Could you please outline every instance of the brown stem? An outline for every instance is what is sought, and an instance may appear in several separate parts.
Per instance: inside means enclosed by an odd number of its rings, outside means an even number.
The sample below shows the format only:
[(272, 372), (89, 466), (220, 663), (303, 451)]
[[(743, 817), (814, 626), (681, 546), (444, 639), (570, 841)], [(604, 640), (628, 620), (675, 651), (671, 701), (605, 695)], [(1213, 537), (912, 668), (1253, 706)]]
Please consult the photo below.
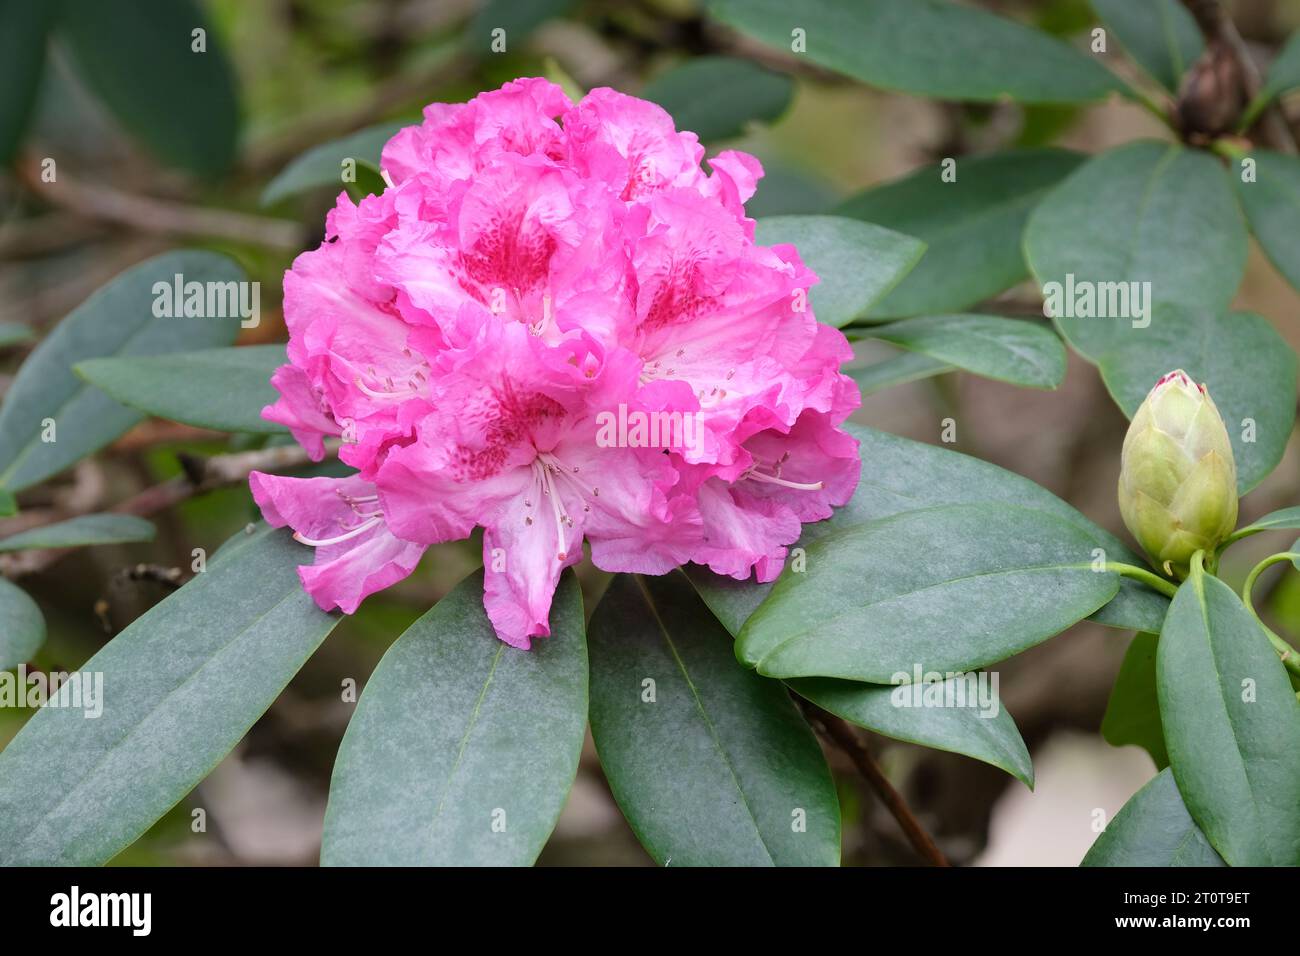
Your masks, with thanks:
[(951, 865), (934, 840), (917, 819), (903, 797), (893, 786), (881, 770), (867, 746), (852, 726), (809, 702), (795, 697), (806, 717), (822, 734), (844, 752), (896, 820), (916, 852), (934, 866), (947, 867)]
[(245, 152), (241, 163), (243, 171), (257, 175), (276, 170), (310, 147), (379, 122), (397, 110), (428, 95), (428, 91), (464, 74), (473, 62), (465, 54), (455, 54), (418, 73), (402, 74), (377, 86), (365, 101), (350, 108), (332, 108), (308, 117), (287, 131), (251, 145)]
[[(145, 517), (166, 509), (196, 495), (244, 481), (252, 471), (283, 471), (306, 465), (310, 460), (304, 450), (296, 445), (284, 445), (260, 450), (220, 455), (205, 459), (187, 457), (183, 459), (184, 473), (163, 483), (148, 488), (110, 508), (111, 512)], [(44, 570), (66, 555), (71, 549), (25, 551), (0, 555), (0, 575), (12, 579)], [(93, 506), (52, 515), (51, 520), (61, 520), (94, 511)]]
[(28, 156), (17, 163), (16, 172), (26, 189), (53, 205), (90, 219), (122, 225), (140, 232), (202, 238), (220, 238), (238, 242), (297, 251), (303, 247), (306, 233), (300, 224), (291, 221), (264, 217), (223, 209), (200, 207), (128, 193), (102, 184), (82, 183), (68, 177), (66, 172), (58, 171), (53, 182), (43, 181), (37, 158)]

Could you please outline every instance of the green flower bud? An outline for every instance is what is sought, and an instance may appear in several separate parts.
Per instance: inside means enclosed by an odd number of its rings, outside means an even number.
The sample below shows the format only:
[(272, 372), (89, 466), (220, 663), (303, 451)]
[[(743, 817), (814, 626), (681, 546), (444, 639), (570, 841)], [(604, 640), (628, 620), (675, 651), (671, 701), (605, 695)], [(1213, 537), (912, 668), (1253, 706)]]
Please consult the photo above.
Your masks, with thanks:
[(1181, 368), (1162, 376), (1133, 417), (1123, 445), (1118, 497), (1124, 523), (1157, 566), (1181, 579), (1186, 576), (1191, 556), (1198, 550), (1212, 550), (1235, 528), (1238, 512), (1235, 461), (1225, 425), (1204, 385), (1197, 386)]

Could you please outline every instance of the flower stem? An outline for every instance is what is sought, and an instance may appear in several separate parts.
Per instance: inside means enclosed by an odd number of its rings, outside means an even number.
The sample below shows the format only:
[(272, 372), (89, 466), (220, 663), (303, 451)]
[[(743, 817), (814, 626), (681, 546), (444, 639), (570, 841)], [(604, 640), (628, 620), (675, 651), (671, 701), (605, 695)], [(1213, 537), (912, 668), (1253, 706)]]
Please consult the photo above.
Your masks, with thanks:
[(1105, 571), (1117, 573), (1123, 576), (1128, 577), (1146, 584), (1155, 590), (1171, 598), (1175, 596), (1177, 589), (1176, 584), (1151, 572), (1139, 567), (1121, 563), (1105, 562)]
[(1273, 631), (1262, 621), (1253, 604), (1252, 594), (1255, 583), (1262, 572), (1272, 565), (1300, 559), (1300, 552), (1283, 552), (1269, 556), (1258, 563), (1248, 575), (1242, 589), (1243, 603), (1260, 625), (1279, 654), (1285, 667), (1295, 675), (1300, 677), (1300, 652)]

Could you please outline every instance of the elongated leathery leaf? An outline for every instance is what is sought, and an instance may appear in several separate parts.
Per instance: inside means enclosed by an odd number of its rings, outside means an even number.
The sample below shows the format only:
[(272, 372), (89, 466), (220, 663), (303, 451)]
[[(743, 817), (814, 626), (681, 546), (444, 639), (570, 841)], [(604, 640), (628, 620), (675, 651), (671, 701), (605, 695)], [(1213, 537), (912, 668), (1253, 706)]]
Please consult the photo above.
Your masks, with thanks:
[[(1110, 561), (1141, 565), (1145, 563), (1119, 540), (1060, 499), (1032, 481), (987, 462), (953, 451), (850, 423), (844, 427), (859, 441), (863, 465), (859, 486), (852, 499), (830, 519), (805, 526), (802, 547), (830, 533), (900, 513), (937, 505), (988, 502), (1029, 507), (1056, 515), (1083, 531)], [(771, 590), (771, 584), (735, 581), (691, 565), (687, 573), (712, 610), (732, 633), (738, 633), (745, 621)], [(1169, 599), (1129, 579), (1123, 579), (1118, 596), (1093, 616), (1099, 622), (1118, 628), (1159, 631)]]
[(186, 283), (206, 283), (205, 288), (225, 287), (245, 278), (241, 269), (227, 257), (202, 250), (166, 253), (127, 270), (92, 295), (58, 324), (25, 361), (0, 406), (0, 485), (17, 492), (55, 474), (116, 438), (144, 417), (137, 411), (124, 407), (78, 377), (71, 367), (81, 360), (106, 356), (142, 356), (231, 344), (239, 330), (240, 316), (170, 317), (171, 291), (177, 275)]
[(1158, 635), (1144, 632), (1136, 635), (1130, 644), (1122, 663), (1101, 724), (1102, 735), (1112, 746), (1137, 745), (1148, 751), (1158, 769), (1164, 769), (1168, 763), (1157, 699), (1155, 661)]
[(138, 619), (81, 668), (81, 708), (65, 684), (63, 706), (45, 706), (27, 723), (0, 756), (0, 865), (97, 865), (109, 861), (180, 800), (240, 741), (340, 619), (320, 611), (302, 588), (296, 569), (310, 554), (285, 531), (264, 528), (242, 542), (229, 559), (213, 566)]
[(943, 0), (803, 0), (798, 4), (781, 0), (712, 0), (708, 8), (711, 15), (769, 44), (790, 51), (792, 43), (803, 42), (800, 53), (817, 63), (875, 86), (946, 99), (992, 101), (1008, 98), (1021, 102), (1060, 103), (1097, 100), (1122, 87), (1117, 78), (1085, 54), (1040, 31), (972, 7)]
[(322, 863), (329, 865), (531, 865), (549, 837), (573, 781), (584, 736), (587, 708), (587, 669), (581, 592), (571, 571), (562, 578), (550, 612), (552, 636), (535, 639), (529, 652), (509, 646), (498, 640), (483, 609), (483, 574), (471, 575), (412, 626), (390, 647), (366, 686), (336, 760), (325, 824)]
[(1224, 866), (1224, 863), (1189, 814), (1170, 770), (1165, 769), (1135, 794), (1115, 816), (1087, 853), (1081, 865), (1091, 867), (1111, 866), (1148, 867)]
[(1172, 602), (1157, 648), (1157, 686), (1165, 739), (1173, 774), (1190, 813), (1218, 852), (1231, 865), (1300, 865), (1300, 747), (1300, 706), (1283, 667), (1262, 628), (1233, 591), (1194, 561), (1189, 577)]
[(33, 599), (19, 587), (6, 579), (0, 577), (0, 671), (11, 669), (29, 660), (44, 642), (46, 634), (44, 617)]
[(1045, 512), (1003, 505), (977, 504), (944, 506), (908, 512), (827, 535), (807, 547), (806, 572), (787, 568), (763, 603), (747, 620), (736, 643), (736, 656), (769, 677), (828, 676), (883, 683), (907, 680), (917, 664), (925, 671), (964, 672), (1005, 659), (1056, 634), (1097, 610), (1117, 594), (1118, 575), (1092, 569), (1092, 540), (1076, 526)]
[(279, 394), (269, 381), (276, 368), (286, 362), (285, 348), (279, 345), (224, 348), (146, 357), (90, 359), (75, 366), (75, 372), (120, 402), (151, 414), (204, 428), (257, 433), (284, 433), (285, 426), (261, 418), (262, 408), (275, 402)]
[(728, 638), (678, 574), (652, 578), (616, 577), (592, 618), (592, 734), (611, 789), (638, 838), (656, 860), (665, 865), (836, 865), (839, 859), (839, 808), (831, 778), (818, 744), (781, 683), (764, 680), (735, 662)]
[(154, 539), (155, 528), (148, 520), (132, 515), (107, 513), (86, 515), (34, 528), (0, 539), (0, 552), (40, 548), (60, 548), (147, 541)]

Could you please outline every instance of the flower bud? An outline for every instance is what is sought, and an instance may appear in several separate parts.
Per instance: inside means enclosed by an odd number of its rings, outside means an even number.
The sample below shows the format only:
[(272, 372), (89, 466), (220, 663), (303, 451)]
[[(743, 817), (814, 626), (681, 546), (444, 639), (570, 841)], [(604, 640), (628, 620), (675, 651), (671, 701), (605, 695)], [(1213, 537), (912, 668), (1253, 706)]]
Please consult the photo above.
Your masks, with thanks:
[(1238, 512), (1235, 462), (1226, 427), (1204, 385), (1196, 385), (1182, 369), (1165, 374), (1154, 386), (1134, 416), (1124, 441), (1118, 492), (1119, 505), (1126, 526), (1157, 565), (1181, 579), (1187, 574), (1189, 561), (1196, 550), (1212, 550), (1235, 528)]

